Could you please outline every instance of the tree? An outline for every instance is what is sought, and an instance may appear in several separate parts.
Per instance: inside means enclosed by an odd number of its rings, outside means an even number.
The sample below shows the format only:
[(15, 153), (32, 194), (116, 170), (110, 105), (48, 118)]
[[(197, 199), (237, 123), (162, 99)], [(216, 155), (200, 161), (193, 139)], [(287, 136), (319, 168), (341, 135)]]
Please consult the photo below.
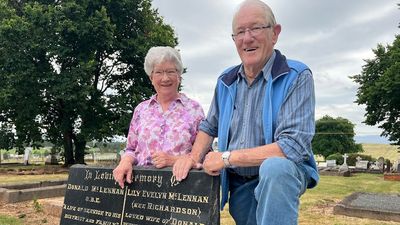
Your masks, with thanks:
[(313, 153), (321, 155), (326, 159), (327, 156), (337, 153), (343, 154), (348, 153), (363, 152), (361, 144), (356, 144), (354, 140), (354, 125), (348, 120), (344, 118), (338, 117), (336, 119), (326, 115), (320, 119), (316, 121), (316, 133), (313, 139), (312, 143)]
[(37, 1), (0, 0), (0, 124), (5, 127), (12, 127), (15, 131), (15, 139), (16, 147), (47, 140), (58, 146), (64, 147), (65, 164), (84, 163), (84, 151), (87, 141), (95, 140), (104, 141), (115, 135), (126, 135), (133, 108), (139, 103), (154, 93), (151, 83), (144, 71), (143, 66), (144, 57), (150, 47), (157, 45), (177, 46), (177, 39), (172, 28), (164, 23), (162, 17), (158, 16), (157, 10), (151, 9), (151, 0), (119, 0), (101, 1), (97, 0)]
[(366, 64), (362, 68), (361, 74), (350, 77), (360, 85), (357, 92), (357, 98), (356, 103), (366, 105), (366, 117), (364, 122), (368, 125), (379, 125), (379, 128), (383, 129), (381, 136), (387, 137), (393, 144), (400, 145), (400, 35), (397, 35), (392, 45), (388, 45), (385, 47), (380, 44), (373, 51), (376, 58), (365, 60)]

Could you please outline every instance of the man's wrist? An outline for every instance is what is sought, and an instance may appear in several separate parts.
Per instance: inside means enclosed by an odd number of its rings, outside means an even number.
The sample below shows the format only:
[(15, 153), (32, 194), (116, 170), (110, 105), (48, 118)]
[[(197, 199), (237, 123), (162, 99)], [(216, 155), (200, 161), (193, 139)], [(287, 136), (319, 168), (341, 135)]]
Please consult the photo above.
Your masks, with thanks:
[(197, 163), (197, 162), (190, 153), (187, 155), (189, 158), (189, 160), (190, 158), (194, 167)]
[(222, 156), (222, 158), (224, 165), (225, 168), (229, 168), (233, 166), (231, 164), (230, 161), (231, 152), (229, 151), (225, 151), (224, 153), (223, 151), (221, 158)]

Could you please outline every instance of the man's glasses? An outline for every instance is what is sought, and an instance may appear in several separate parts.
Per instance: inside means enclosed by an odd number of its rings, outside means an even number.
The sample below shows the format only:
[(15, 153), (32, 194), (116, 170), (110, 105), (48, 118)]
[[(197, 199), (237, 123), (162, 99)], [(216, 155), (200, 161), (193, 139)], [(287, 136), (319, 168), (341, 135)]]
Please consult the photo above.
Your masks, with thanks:
[(161, 77), (165, 74), (164, 73), (169, 77), (173, 77), (177, 75), (178, 75), (178, 71), (175, 69), (170, 69), (166, 70), (156, 70), (152, 72), (153, 76), (157, 77)]
[(256, 26), (251, 28), (247, 28), (242, 30), (239, 30), (237, 33), (233, 34), (232, 35), (233, 40), (236, 41), (243, 40), (244, 37), (247, 30), (252, 37), (258, 36), (264, 29), (267, 29), (273, 27), (270, 25), (266, 25), (268, 26)]

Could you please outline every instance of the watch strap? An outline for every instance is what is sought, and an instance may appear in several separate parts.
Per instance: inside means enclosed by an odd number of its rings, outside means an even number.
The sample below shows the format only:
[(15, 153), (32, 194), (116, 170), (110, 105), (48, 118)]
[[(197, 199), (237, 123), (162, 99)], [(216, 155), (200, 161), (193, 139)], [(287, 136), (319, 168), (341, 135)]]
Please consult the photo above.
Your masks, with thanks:
[(228, 168), (232, 166), (229, 160), (231, 152), (229, 151), (225, 151), (227, 152), (223, 152), (222, 157), (223, 162), (225, 167)]

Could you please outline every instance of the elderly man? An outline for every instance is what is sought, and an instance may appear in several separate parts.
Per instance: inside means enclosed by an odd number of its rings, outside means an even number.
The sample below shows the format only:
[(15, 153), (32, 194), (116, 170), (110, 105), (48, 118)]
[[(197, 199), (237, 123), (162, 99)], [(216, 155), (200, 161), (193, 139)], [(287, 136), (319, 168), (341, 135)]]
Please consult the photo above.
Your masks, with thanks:
[[(199, 167), (201, 162), (204, 169), (209, 175), (221, 175), (222, 183), (222, 207), (229, 200), (229, 210), (237, 225), (272, 224), (280, 225), (297, 224), (299, 199), (306, 189), (314, 187), (319, 179), (311, 147), (311, 141), (315, 131), (314, 111), (315, 103), (313, 79), (310, 69), (301, 62), (286, 59), (274, 46), (277, 42), (282, 27), (275, 21), (273, 13), (266, 4), (258, 0), (246, 0), (239, 7), (233, 18), (232, 26), (233, 32), (232, 37), (241, 60), (242, 64), (226, 69), (218, 80), (210, 110), (207, 117), (201, 124), (191, 154), (176, 161), (173, 172), (178, 180), (185, 179), (190, 169)], [(208, 148), (214, 137), (218, 137), (218, 148), (220, 152), (208, 152)]]

